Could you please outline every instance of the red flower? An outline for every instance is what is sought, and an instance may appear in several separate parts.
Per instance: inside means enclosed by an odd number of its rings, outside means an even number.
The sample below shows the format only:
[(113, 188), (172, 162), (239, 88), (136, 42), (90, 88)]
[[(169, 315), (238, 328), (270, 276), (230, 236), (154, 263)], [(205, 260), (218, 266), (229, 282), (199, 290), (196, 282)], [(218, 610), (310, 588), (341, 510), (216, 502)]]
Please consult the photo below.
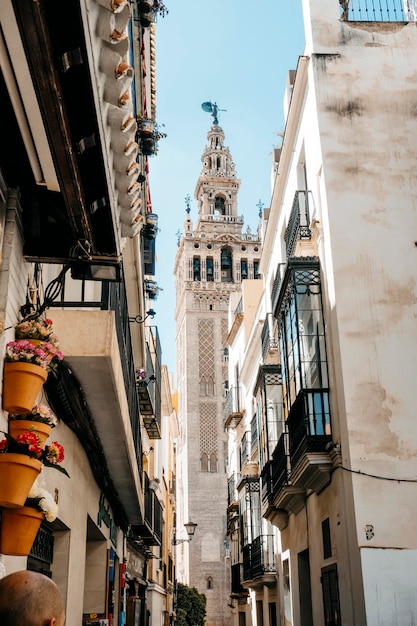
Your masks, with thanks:
[(28, 446), (28, 451), (39, 456), (41, 455), (42, 451), (42, 446), (40, 445), (40, 441), (37, 435), (33, 432), (25, 431), (19, 435), (16, 439), (17, 442)]
[(4, 439), (0, 441), (0, 453), (6, 451), (7, 451), (8, 443), (7, 439)]
[(49, 445), (45, 447), (45, 456), (46, 460), (50, 463), (55, 464), (61, 463), (64, 459), (64, 449), (62, 445), (55, 441)]
[(45, 321), (45, 322), (48, 326), (52, 326), (53, 322), (51, 319), (46, 318)]

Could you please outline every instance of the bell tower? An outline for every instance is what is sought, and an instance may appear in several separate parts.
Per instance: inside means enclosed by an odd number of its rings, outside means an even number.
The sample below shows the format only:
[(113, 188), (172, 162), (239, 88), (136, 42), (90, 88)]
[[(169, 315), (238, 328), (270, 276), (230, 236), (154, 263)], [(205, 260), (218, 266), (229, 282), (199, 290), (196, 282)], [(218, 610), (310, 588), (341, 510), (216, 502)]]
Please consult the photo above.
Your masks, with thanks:
[(227, 541), (228, 474), (227, 463), (227, 433), (225, 429), (225, 398), (229, 387), (228, 378), (227, 345), (229, 301), (239, 304), (243, 279), (254, 280), (259, 279), (258, 268), (260, 253), (259, 232), (252, 234), (249, 226), (243, 234), (243, 217), (238, 215), (238, 194), (240, 185), (229, 148), (225, 144), (225, 135), (218, 122), (218, 107), (210, 103), (204, 103), (202, 108), (213, 115), (213, 123), (207, 134), (207, 142), (202, 155), (202, 168), (194, 193), (198, 208), (195, 228), (191, 216), (191, 198), (186, 197), (186, 217), (182, 234), (179, 239), (174, 272), (176, 276), (176, 341), (179, 432), (177, 460), (177, 539), (186, 538), (184, 524), (190, 521), (198, 524), (191, 542), (184, 542), (177, 546), (178, 580), (195, 587), (207, 597), (206, 626), (229, 626), (231, 622), (230, 595), (230, 556)]

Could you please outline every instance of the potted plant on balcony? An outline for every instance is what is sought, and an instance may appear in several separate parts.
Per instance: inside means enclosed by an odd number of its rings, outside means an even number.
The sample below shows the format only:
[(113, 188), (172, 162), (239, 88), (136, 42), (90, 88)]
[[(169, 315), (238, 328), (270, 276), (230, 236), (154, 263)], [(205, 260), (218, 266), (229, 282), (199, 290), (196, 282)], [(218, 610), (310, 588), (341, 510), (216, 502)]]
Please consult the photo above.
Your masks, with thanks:
[(50, 435), (51, 429), (55, 427), (57, 423), (57, 418), (48, 405), (40, 403), (35, 405), (30, 413), (19, 414), (9, 413), (9, 434), (15, 438), (24, 431), (34, 432), (39, 439), (42, 446), (46, 440)]
[(141, 230), (142, 235), (145, 239), (152, 240), (155, 238), (158, 231), (158, 215), (154, 213), (145, 213), (145, 223)]
[(142, 153), (147, 156), (152, 155), (157, 153), (157, 149), (158, 141), (162, 138), (166, 138), (167, 134), (161, 129), (165, 126), (163, 124), (159, 125), (151, 120), (139, 117), (138, 119), (140, 144)]
[(163, 289), (159, 287), (155, 281), (146, 278), (145, 283), (145, 291), (147, 295), (150, 299), (156, 299), (160, 291)]
[(168, 10), (164, 4), (163, 0), (141, 0), (138, 2), (139, 20), (141, 25), (145, 27), (149, 27), (151, 23), (155, 21), (155, 19), (158, 14), (164, 17), (168, 14)]
[(25, 431), (15, 438), (4, 432), (5, 438), (0, 441), (0, 506), (10, 508), (23, 506), (30, 489), (41, 470), (43, 465), (57, 469), (68, 476), (67, 471), (58, 465), (64, 458), (64, 449), (57, 441), (43, 447), (35, 432)]
[(22, 556), (28, 556), (40, 526), (44, 519), (49, 522), (53, 522), (56, 518), (58, 513), (58, 507), (52, 495), (45, 489), (38, 484), (36, 480), (30, 490), (23, 506), (18, 508), (3, 508), (1, 516), (0, 539), (0, 553), (7, 555)]
[(136, 383), (138, 387), (146, 387), (148, 383), (147, 378), (146, 370), (141, 368), (137, 368), (135, 371), (135, 377)]
[(137, 118), (138, 130), (138, 134), (142, 137), (152, 137), (154, 132), (155, 122), (151, 119), (138, 116)]

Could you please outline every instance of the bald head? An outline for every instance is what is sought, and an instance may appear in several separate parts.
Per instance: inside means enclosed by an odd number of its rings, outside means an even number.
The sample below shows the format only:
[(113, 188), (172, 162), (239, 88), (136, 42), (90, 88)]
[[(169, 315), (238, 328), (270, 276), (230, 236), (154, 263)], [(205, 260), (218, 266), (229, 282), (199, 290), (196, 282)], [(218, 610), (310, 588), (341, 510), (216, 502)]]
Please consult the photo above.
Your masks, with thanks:
[(45, 575), (35, 572), (25, 570), (9, 574), (0, 580), (0, 626), (58, 626), (63, 626), (65, 621), (64, 607), (61, 592), (55, 583)]

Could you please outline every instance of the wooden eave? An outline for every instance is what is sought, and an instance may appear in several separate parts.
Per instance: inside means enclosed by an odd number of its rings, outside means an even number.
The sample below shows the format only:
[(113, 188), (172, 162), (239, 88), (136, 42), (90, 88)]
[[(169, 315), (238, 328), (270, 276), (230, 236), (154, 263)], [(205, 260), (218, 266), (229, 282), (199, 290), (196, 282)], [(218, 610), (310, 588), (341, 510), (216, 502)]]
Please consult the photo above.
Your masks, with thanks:
[[(77, 161), (75, 156), (61, 89), (55, 68), (56, 63), (50, 41), (48, 24), (44, 12), (44, 2), (34, 2), (26, 0), (14, 0), (13, 5), (34, 86), (42, 114), (45, 128), (56, 169), (61, 192), (63, 196), (75, 239), (86, 239), (95, 247), (94, 238), (89, 216), (83, 195), (83, 187)], [(63, 20), (62, 26), (66, 27)], [(63, 17), (65, 21), (65, 12)]]

